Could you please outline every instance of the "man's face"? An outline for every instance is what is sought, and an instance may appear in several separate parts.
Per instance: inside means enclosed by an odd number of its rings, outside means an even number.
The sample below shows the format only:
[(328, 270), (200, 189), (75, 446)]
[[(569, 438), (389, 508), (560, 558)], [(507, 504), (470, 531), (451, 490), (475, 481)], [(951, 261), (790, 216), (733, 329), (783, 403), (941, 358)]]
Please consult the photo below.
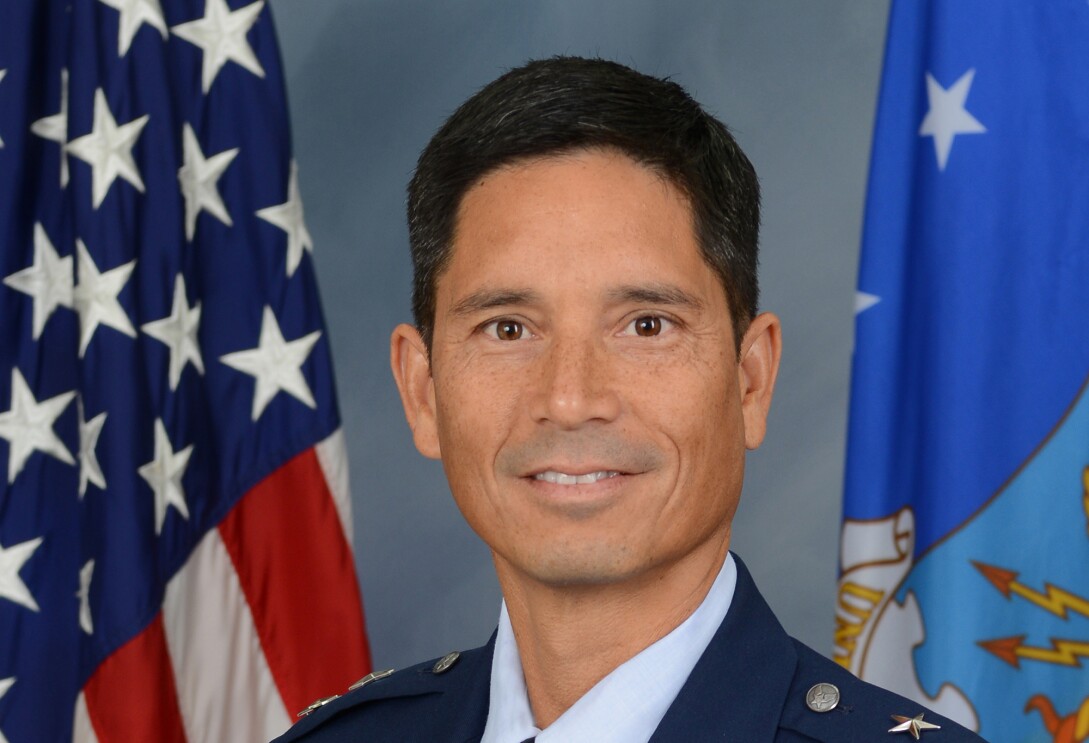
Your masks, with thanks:
[(552, 585), (602, 584), (651, 575), (697, 552), (723, 552), (741, 491), (745, 448), (760, 444), (778, 357), (778, 324), (772, 315), (757, 317), (743, 341), (740, 363), (723, 286), (698, 251), (690, 206), (682, 193), (661, 176), (618, 153), (593, 150), (529, 161), (489, 173), (467, 192), (461, 204), (451, 259), (437, 286), (431, 366), (416, 331), (402, 325), (393, 335), (393, 363), (418, 448), (427, 456), (441, 457), (455, 500), (470, 525), (492, 549), (498, 567)]

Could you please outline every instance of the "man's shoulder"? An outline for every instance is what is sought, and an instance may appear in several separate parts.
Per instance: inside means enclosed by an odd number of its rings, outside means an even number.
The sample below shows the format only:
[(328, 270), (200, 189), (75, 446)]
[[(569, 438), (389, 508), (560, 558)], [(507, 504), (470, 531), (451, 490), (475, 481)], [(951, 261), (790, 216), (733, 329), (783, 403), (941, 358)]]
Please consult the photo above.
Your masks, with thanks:
[[(490, 644), (483, 647), (449, 654), (397, 671), (390, 669), (369, 674), (340, 695), (315, 701), (295, 724), (273, 743), (334, 743), (365, 740), (459, 740), (459, 728), (472, 729), (477, 722), (471, 718), (486, 714), (491, 648)], [(480, 710), (472, 709), (479, 706), (481, 692), (486, 705)]]
[(933, 743), (965, 743), (982, 741), (977, 734), (911, 700), (861, 680), (842, 667), (793, 638), (798, 660), (795, 674), (783, 707), (779, 724), (782, 741), (824, 741), (841, 743), (882, 739), (892, 732), (905, 734), (904, 740), (929, 740)]

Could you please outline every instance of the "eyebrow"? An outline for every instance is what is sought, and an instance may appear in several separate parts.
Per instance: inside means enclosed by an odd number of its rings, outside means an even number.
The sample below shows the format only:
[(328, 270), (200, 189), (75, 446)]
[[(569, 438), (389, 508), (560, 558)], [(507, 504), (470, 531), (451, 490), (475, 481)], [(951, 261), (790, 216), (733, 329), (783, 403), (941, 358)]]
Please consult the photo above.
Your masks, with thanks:
[[(629, 303), (681, 307), (697, 311), (704, 309), (704, 302), (678, 287), (669, 284), (653, 282), (645, 284), (620, 286), (609, 290), (606, 296), (611, 303)], [(539, 293), (531, 289), (481, 289), (461, 299), (451, 309), (451, 314), (457, 316), (466, 316), (496, 308), (537, 304), (543, 301)]]
[(458, 316), (465, 316), (495, 308), (539, 303), (541, 299), (538, 293), (530, 289), (481, 289), (463, 298), (452, 307), (451, 314)]
[(704, 309), (704, 304), (701, 300), (676, 286), (662, 283), (650, 283), (635, 285), (627, 285), (615, 288), (608, 292), (608, 297), (611, 301), (619, 303), (625, 302), (633, 303), (682, 307), (698, 311)]

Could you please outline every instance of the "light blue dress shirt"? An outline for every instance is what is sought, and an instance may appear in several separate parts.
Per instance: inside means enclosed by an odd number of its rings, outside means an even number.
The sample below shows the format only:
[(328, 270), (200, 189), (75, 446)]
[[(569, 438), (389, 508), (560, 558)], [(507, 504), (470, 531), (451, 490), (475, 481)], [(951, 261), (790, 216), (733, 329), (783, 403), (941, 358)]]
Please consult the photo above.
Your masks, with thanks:
[(520, 656), (505, 603), (502, 605), (491, 671), (489, 713), (481, 743), (519, 743), (535, 735), (537, 743), (646, 743), (661, 721), (728, 612), (736, 585), (736, 569), (732, 555), (728, 554), (719, 573), (703, 601), (689, 617), (671, 632), (608, 674), (543, 731), (535, 726), (523, 674)]

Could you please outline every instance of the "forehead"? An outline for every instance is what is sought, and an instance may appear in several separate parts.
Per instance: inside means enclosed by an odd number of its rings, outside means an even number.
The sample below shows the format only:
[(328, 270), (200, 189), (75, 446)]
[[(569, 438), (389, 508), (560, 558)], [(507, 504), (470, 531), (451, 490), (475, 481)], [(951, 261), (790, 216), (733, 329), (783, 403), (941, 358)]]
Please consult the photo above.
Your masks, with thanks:
[(568, 281), (577, 276), (580, 284), (605, 284), (611, 279), (628, 284), (648, 279), (718, 287), (717, 275), (706, 263), (698, 245), (690, 201), (667, 177), (613, 150), (581, 150), (507, 165), (485, 175), (466, 192), (459, 207), (450, 262), (437, 286), (440, 304), (445, 294), (476, 290), (478, 284), (522, 280), (545, 285), (558, 273)]

